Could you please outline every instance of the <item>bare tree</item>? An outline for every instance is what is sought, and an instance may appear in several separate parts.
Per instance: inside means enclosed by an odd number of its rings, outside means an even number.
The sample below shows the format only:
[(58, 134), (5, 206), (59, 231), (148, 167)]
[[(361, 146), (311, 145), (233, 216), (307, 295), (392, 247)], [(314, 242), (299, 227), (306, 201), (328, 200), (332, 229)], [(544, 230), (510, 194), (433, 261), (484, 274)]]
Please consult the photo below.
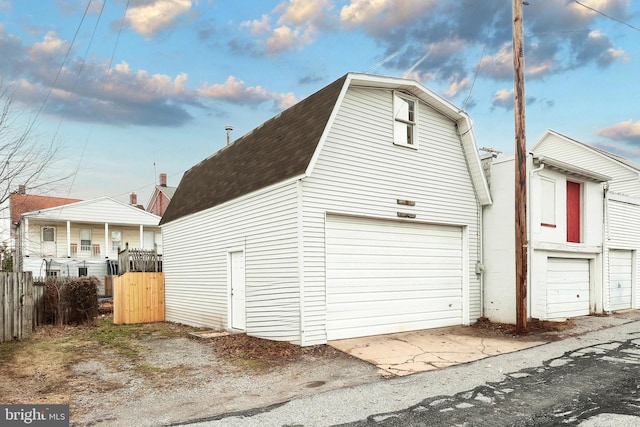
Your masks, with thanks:
[(12, 109), (15, 90), (4, 85), (0, 78), (0, 210), (6, 210), (11, 193), (17, 190), (19, 186), (24, 185), (30, 192), (44, 194), (50, 192), (53, 188), (69, 178), (71, 174), (56, 169), (54, 165), (61, 153), (61, 146), (52, 139), (46, 143), (38, 143), (34, 133), (35, 118), (28, 119), (26, 123), (19, 123), (19, 114)]

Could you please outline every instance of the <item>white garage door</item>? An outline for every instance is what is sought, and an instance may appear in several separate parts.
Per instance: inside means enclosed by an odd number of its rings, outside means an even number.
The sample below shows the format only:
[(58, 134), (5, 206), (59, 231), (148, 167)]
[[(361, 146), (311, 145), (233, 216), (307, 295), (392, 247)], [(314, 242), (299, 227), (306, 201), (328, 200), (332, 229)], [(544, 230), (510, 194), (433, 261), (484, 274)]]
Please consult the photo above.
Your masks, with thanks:
[(632, 308), (632, 251), (624, 250), (611, 250), (609, 253), (609, 272), (610, 294), (610, 306), (611, 310), (620, 310)]
[(563, 318), (580, 316), (589, 314), (590, 300), (590, 275), (589, 268), (589, 259), (548, 258), (547, 271), (547, 318)]
[(420, 224), (338, 216), (327, 216), (326, 232), (327, 339), (331, 340), (455, 325), (462, 324), (462, 229), (458, 227)]

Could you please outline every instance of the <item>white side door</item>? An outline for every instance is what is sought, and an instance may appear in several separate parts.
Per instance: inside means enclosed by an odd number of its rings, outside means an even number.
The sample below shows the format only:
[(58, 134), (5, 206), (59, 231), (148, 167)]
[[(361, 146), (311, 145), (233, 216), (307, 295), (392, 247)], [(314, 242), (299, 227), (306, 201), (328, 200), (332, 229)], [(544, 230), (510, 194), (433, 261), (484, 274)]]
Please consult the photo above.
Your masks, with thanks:
[(230, 275), (230, 314), (231, 328), (241, 330), (245, 330), (245, 319), (246, 315), (245, 304), (245, 262), (244, 251), (235, 251), (229, 253), (229, 259), (230, 265), (229, 269)]

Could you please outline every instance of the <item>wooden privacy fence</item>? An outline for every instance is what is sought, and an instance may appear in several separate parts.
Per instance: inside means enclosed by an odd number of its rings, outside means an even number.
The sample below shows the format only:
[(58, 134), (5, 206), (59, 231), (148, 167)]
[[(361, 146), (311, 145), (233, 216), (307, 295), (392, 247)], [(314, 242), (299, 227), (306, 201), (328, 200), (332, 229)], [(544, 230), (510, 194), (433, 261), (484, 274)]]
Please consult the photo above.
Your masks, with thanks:
[(121, 276), (113, 276), (113, 324), (121, 324), (146, 323), (164, 321), (164, 273), (148, 273), (128, 272)]
[(34, 287), (32, 272), (16, 273), (1, 272), (0, 275), (0, 320), (2, 323), (0, 326), (0, 343), (8, 341), (28, 339), (31, 338), (34, 326), (39, 323), (38, 320), (41, 316), (42, 311), (40, 307), (42, 299), (43, 291), (42, 286)]

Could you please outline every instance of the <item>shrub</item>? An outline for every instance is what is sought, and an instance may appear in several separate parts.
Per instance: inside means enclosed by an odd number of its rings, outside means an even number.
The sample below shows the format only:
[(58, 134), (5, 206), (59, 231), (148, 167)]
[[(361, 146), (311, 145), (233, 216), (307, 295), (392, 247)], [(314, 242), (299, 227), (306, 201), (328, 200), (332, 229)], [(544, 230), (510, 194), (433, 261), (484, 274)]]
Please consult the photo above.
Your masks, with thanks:
[(78, 324), (90, 322), (98, 315), (98, 291), (99, 279), (94, 276), (85, 276), (76, 278), (48, 278), (45, 283), (44, 306), (45, 304), (45, 316), (47, 323), (64, 324)]

